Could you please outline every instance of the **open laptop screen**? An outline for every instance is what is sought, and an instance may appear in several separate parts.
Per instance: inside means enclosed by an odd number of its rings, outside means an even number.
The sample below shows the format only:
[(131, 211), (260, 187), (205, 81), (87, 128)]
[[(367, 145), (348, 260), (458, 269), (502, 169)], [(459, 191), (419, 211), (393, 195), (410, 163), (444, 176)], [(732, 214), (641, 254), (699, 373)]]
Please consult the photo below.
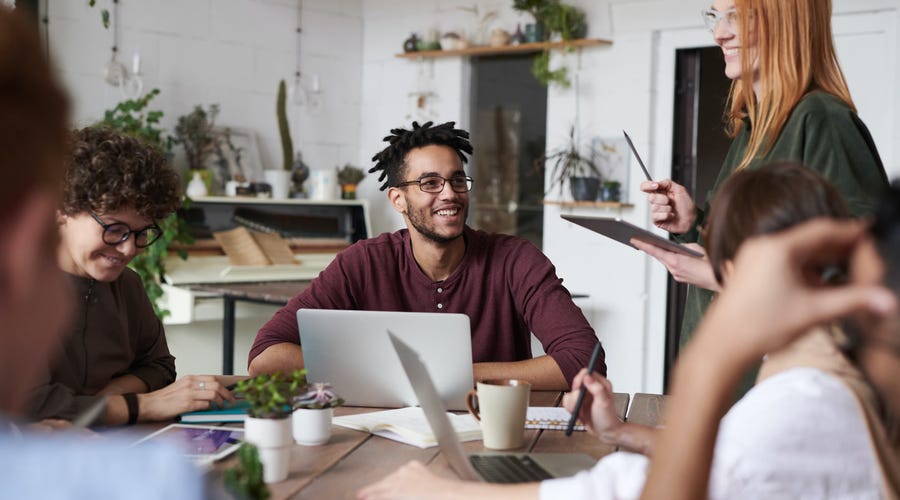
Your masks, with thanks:
[(431, 370), (440, 397), (448, 409), (465, 410), (465, 394), (473, 387), (471, 342), (469, 318), (463, 314), (303, 309), (296, 312), (304, 361), (311, 382), (330, 382), (349, 406), (397, 407), (418, 405), (417, 399), (386, 333), (388, 329), (419, 352)]

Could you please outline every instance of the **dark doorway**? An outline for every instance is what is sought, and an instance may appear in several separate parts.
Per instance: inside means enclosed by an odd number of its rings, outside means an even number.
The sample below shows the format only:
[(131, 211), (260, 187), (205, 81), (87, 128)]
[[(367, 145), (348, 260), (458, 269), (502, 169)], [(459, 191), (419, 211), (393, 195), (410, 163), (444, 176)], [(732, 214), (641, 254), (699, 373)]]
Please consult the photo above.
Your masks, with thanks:
[(472, 58), (472, 138), (475, 149), (471, 174), (475, 180), (472, 195), (470, 222), (473, 227), (489, 231), (517, 235), (530, 241), (541, 249), (543, 229), (543, 196), (544, 178), (543, 171), (534, 171), (534, 160), (544, 153), (545, 142), (547, 99), (546, 88), (539, 84), (531, 74), (533, 55), (516, 55), (512, 56)]
[[(698, 206), (703, 206), (717, 178), (731, 141), (724, 132), (724, 111), (731, 82), (724, 74), (724, 61), (720, 47), (705, 47), (677, 50), (673, 133), (673, 153), (671, 178), (687, 188)], [(670, 276), (668, 282), (666, 333), (665, 379), (664, 384), (668, 388), (670, 372), (678, 353), (684, 302), (687, 286), (675, 282)]]

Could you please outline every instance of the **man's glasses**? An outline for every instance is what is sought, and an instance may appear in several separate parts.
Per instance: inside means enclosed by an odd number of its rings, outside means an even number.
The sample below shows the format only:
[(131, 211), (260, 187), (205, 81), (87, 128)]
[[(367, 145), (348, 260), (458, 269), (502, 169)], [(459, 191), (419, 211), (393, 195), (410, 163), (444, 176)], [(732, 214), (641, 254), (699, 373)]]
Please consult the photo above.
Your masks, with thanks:
[(716, 27), (720, 21), (724, 22), (725, 29), (735, 35), (739, 35), (740, 25), (740, 19), (736, 9), (731, 9), (724, 12), (720, 12), (712, 9), (705, 9), (701, 11), (701, 15), (707, 28), (712, 32), (714, 32)]
[(470, 191), (473, 185), (473, 178), (468, 176), (454, 176), (448, 179), (440, 176), (432, 175), (428, 175), (415, 180), (402, 182), (398, 183), (396, 187), (401, 187), (414, 184), (418, 184), (421, 191), (428, 193), (438, 193), (442, 191), (446, 182), (449, 182), (451, 188), (454, 192), (463, 193)]
[(128, 240), (133, 234), (136, 248), (145, 248), (154, 243), (162, 234), (161, 230), (155, 223), (140, 230), (132, 230), (127, 224), (121, 223), (115, 223), (109, 224), (105, 223), (94, 213), (90, 211), (90, 214), (96, 222), (102, 226), (104, 230), (102, 238), (107, 245), (116, 246)]

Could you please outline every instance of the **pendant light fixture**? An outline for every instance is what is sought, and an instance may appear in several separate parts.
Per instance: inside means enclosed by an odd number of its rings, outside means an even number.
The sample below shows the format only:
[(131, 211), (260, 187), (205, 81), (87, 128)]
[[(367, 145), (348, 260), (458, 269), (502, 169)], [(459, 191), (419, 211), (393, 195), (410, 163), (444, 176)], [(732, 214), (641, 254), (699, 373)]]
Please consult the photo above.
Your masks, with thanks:
[(296, 35), (296, 42), (295, 67), (294, 78), (290, 86), (288, 92), (290, 101), (297, 106), (303, 106), (306, 102), (306, 92), (302, 85), (301, 74), (302, 13), (302, 0), (297, 0), (298, 5), (295, 31)]

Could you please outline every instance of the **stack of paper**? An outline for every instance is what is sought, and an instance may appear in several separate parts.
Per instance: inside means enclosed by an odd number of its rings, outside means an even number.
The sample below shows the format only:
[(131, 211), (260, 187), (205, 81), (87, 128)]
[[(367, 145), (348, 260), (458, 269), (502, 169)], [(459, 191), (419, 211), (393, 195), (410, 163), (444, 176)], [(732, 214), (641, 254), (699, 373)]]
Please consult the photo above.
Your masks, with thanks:
[[(387, 410), (346, 416), (334, 417), (333, 423), (345, 427), (369, 432), (373, 434), (422, 448), (437, 446), (437, 440), (421, 408), (417, 407), (408, 407), (392, 410)], [(478, 440), (482, 438), (480, 424), (469, 414), (460, 415), (448, 413), (451, 423), (456, 431), (460, 441), (467, 441)]]

